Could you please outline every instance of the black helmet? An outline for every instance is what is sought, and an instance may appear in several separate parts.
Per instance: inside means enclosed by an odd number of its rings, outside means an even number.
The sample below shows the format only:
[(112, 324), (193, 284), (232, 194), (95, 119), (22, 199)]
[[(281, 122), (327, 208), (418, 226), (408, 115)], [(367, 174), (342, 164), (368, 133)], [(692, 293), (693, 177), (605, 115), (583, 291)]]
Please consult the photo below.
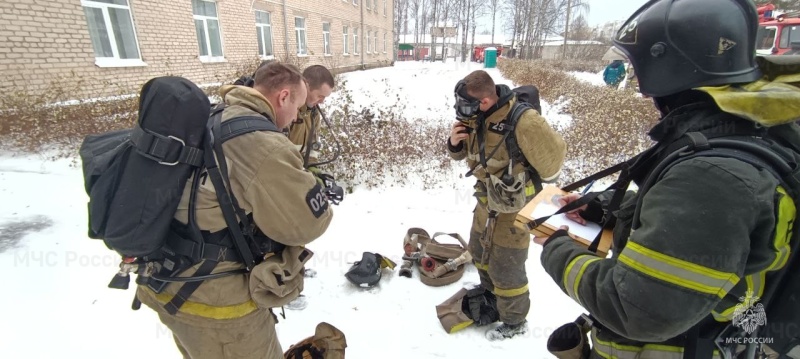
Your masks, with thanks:
[(345, 273), (345, 277), (352, 283), (361, 287), (371, 287), (377, 284), (380, 280), (382, 276), (382, 268), (388, 268), (393, 269), (396, 265), (392, 260), (377, 253), (367, 252), (363, 252), (362, 259), (354, 263), (350, 269)]
[(631, 61), (638, 79), (641, 93), (653, 97), (661, 97), (698, 87), (751, 82), (761, 77), (755, 61), (755, 39), (758, 28), (758, 13), (751, 0), (651, 0), (634, 13), (618, 31), (613, 42)]

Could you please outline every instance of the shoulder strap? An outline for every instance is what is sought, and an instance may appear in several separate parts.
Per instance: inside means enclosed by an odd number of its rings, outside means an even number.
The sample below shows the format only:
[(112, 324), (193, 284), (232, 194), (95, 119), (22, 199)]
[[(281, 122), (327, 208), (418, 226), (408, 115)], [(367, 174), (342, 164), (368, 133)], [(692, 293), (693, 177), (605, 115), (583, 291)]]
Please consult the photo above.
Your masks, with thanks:
[(220, 128), (220, 137), (218, 140), (221, 144), (235, 137), (251, 132), (260, 131), (281, 132), (274, 123), (266, 118), (258, 116), (243, 116), (231, 119), (221, 123)]
[(516, 125), (524, 112), (533, 108), (530, 104), (518, 101), (514, 102), (507, 118), (508, 126), (510, 126), (510, 131), (515, 133), (506, 137), (506, 145), (509, 155), (512, 160), (523, 164), (537, 193), (541, 192), (542, 188), (542, 180), (538, 172), (526, 159), (517, 142), (515, 131)]
[(792, 163), (768, 147), (766, 143), (730, 138), (717, 138), (709, 139), (703, 134), (699, 132), (690, 132), (685, 135), (689, 142), (688, 144), (671, 152), (656, 166), (640, 189), (632, 224), (633, 230), (639, 226), (639, 212), (645, 193), (659, 180), (663, 177), (667, 170), (684, 161), (698, 157), (719, 157), (734, 158), (770, 172), (779, 180), (789, 195), (797, 201), (800, 196), (800, 167), (796, 163)]

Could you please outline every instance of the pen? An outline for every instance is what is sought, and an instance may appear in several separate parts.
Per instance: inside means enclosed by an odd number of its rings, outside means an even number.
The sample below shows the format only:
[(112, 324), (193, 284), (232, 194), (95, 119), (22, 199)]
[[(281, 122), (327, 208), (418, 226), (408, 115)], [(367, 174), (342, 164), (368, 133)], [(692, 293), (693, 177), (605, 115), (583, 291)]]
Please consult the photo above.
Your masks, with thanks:
[(593, 185), (595, 182), (595, 180), (593, 180), (582, 190), (581, 195), (585, 195)]

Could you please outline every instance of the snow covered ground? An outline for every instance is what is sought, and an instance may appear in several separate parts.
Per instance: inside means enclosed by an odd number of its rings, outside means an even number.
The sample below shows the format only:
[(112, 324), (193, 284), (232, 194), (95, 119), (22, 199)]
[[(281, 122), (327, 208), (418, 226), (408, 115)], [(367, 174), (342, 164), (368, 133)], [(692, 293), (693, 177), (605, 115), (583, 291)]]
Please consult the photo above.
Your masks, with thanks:
[[(581, 308), (561, 292), (540, 266), (540, 248), (532, 243), (527, 264), (532, 303), (527, 336), (500, 342), (485, 341), (484, 332), (494, 326), (472, 327), (451, 335), (442, 330), (434, 308), (465, 284), (478, 282), (477, 270), (470, 264), (460, 282), (434, 289), (421, 283), (416, 272), (411, 280), (386, 269), (379, 286), (367, 290), (354, 287), (343, 276), (353, 261), (359, 260), (364, 251), (376, 252), (392, 258), (400, 265), (401, 240), (409, 227), (421, 227), (430, 232), (456, 232), (468, 238), (473, 205), (472, 180), (453, 176), (454, 188), (425, 191), (411, 187), (356, 192), (346, 196), (344, 202), (334, 209), (334, 220), (326, 233), (308, 247), (316, 253), (307, 266), (318, 271), (317, 277), (306, 280), (305, 291), (309, 304), (304, 311), (288, 311), (276, 328), (283, 349), (312, 334), (317, 323), (326, 321), (341, 329), (348, 338), (347, 358), (473, 358), (505, 355), (547, 358), (546, 342), (550, 332), (581, 314)], [(80, 168), (71, 166), (69, 159), (50, 163), (39, 156), (14, 156), (0, 153), (0, 271), (4, 288), (0, 300), (0, 357), (5, 359), (30, 358), (106, 358), (117, 357), (180, 358), (170, 332), (147, 306), (136, 312), (129, 309), (134, 292), (106, 288), (118, 265), (119, 258), (99, 241), (86, 238), (86, 198)], [(426, 64), (398, 62), (395, 67), (345, 74), (357, 104), (369, 106), (404, 102), (410, 114), (433, 121), (452, 121), (452, 91), (457, 80), (481, 65), (477, 64)], [(543, 102), (544, 114), (555, 126), (569, 126), (570, 117), (558, 114), (559, 106)], [(507, 83), (495, 68), (488, 71), (498, 82)]]
[[(473, 71), (481, 69), (486, 70), (493, 78), (497, 84), (505, 84), (513, 88), (524, 84), (515, 84), (511, 81), (502, 77), (497, 68), (484, 69), (482, 64), (471, 62), (424, 63), (414, 61), (402, 62), (395, 62), (395, 67), (348, 73), (343, 78), (357, 110), (364, 107), (377, 108), (395, 108), (403, 112), (408, 120), (422, 119), (450, 124), (455, 120), (453, 107), (455, 103), (454, 88), (458, 81)], [(563, 128), (569, 125), (572, 119), (560, 113), (563, 103), (563, 99), (551, 105), (546, 101), (542, 100), (543, 115), (556, 126)], [(325, 104), (341, 104), (340, 93), (334, 93)], [(330, 105), (326, 110), (331, 111)]]
[(582, 81), (587, 82), (596, 86), (604, 86), (606, 85), (603, 79), (602, 72), (601, 70), (599, 73), (585, 72), (580, 72), (574, 71), (576, 72), (570, 72), (568, 73), (577, 79)]

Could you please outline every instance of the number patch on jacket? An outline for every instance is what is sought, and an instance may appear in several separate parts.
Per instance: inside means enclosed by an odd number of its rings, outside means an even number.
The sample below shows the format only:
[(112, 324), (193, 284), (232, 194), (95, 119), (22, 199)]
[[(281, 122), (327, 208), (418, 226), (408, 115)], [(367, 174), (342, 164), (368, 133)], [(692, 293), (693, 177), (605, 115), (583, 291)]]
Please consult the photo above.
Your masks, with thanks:
[(489, 125), (489, 131), (502, 135), (509, 130), (509, 129), (508, 125), (507, 127), (505, 121), (502, 121), (497, 123)]
[(311, 211), (316, 218), (319, 218), (328, 208), (329, 204), (326, 198), (322, 192), (322, 188), (320, 184), (316, 184), (307, 194), (306, 199), (308, 205)]

